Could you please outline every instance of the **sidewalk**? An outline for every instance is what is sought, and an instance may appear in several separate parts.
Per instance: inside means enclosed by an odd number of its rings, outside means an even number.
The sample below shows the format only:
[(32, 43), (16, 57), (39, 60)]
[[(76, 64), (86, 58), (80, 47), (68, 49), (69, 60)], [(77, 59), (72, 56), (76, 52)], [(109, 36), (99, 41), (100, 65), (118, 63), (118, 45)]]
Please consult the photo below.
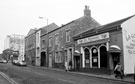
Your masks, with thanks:
[(11, 83), (0, 74), (0, 84), (13, 84)]
[(0, 84), (19, 84), (17, 83), (5, 74), (2, 72), (0, 72)]
[[(129, 75), (131, 76), (124, 76), (124, 78), (123, 79), (119, 78), (121, 77), (115, 78), (115, 76), (113, 75), (99, 74), (99, 75), (92, 73), (76, 72), (77, 71), (68, 71), (67, 73), (77, 74), (90, 76), (100, 78), (107, 79), (111, 80), (124, 82), (131, 83), (133, 84), (134, 82), (133, 76)], [(53, 70), (65, 72), (65, 70), (63, 69), (54, 68), (44, 67), (39, 67), (38, 66), (35, 67), (41, 68)], [(33, 67), (34, 67), (36, 66), (32, 66)]]

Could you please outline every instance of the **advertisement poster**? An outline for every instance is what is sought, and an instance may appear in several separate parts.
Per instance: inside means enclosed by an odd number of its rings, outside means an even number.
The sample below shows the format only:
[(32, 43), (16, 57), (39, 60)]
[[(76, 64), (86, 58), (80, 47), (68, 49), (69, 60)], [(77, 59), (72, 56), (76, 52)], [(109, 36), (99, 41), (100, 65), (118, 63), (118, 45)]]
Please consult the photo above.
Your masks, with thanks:
[(130, 74), (134, 73), (135, 59), (135, 22), (134, 24), (135, 20), (135, 17), (134, 17), (130, 19), (125, 22), (121, 25), (122, 27), (123, 41), (123, 54), (124, 56), (123, 55), (124, 59), (124, 74)]

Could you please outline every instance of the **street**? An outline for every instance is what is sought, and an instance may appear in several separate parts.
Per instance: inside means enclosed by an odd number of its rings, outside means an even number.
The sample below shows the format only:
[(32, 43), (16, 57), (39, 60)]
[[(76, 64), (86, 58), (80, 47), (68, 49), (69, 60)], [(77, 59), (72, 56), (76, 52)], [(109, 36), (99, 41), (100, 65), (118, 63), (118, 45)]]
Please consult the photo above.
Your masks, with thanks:
[(116, 81), (105, 79), (93, 77), (83, 75), (68, 73), (70, 72), (66, 72), (63, 70), (60, 71), (56, 70), (47, 69), (43, 67), (28, 67), (30, 66), (24, 67), (17, 66), (7, 63), (9, 64), (2, 64), (1, 62), (0, 67), (0, 71), (6, 74), (15, 81), (19, 84), (128, 84), (123, 82), (117, 81)]

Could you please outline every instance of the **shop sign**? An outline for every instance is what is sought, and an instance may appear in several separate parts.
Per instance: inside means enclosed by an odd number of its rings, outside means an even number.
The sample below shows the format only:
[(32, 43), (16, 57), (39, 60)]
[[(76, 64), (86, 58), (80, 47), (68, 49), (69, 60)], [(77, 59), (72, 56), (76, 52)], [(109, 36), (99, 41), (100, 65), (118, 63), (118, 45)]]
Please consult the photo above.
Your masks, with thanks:
[(93, 36), (82, 39), (77, 40), (77, 44), (81, 44), (89, 42), (98, 41), (96, 40), (101, 40), (109, 38), (109, 33), (107, 33), (109, 32), (105, 33)]

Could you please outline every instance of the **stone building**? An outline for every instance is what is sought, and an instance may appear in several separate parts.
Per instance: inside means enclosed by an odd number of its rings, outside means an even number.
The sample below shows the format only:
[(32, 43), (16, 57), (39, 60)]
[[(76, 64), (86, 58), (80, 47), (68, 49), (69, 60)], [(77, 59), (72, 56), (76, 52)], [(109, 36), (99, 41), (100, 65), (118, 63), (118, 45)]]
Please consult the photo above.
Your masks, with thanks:
[(35, 65), (36, 49), (36, 30), (38, 29), (34, 28), (36, 29), (30, 29), (30, 30), (25, 38), (25, 55), (27, 64), (34, 65)]

